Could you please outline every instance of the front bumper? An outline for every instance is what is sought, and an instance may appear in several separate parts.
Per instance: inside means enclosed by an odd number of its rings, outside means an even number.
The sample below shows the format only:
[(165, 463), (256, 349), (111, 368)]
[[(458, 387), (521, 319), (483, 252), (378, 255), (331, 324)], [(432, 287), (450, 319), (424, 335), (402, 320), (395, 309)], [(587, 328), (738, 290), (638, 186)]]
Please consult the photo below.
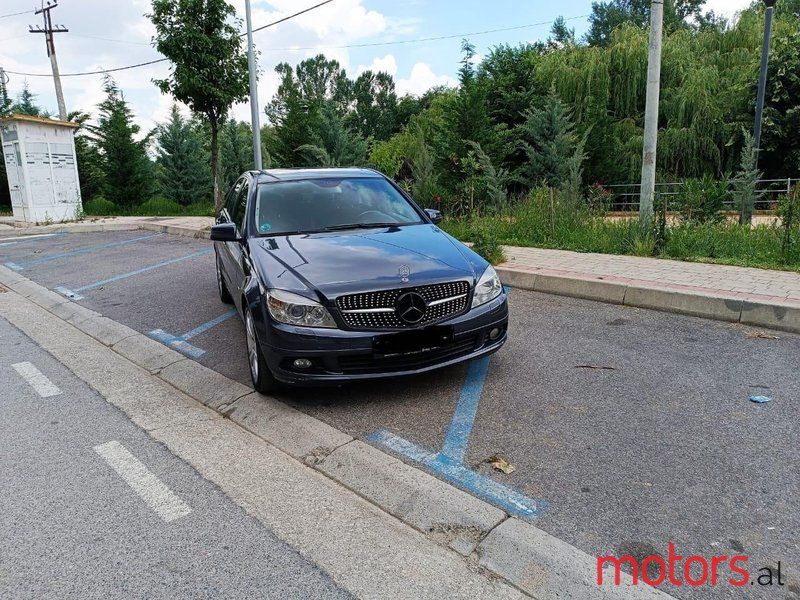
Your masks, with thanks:
[[(384, 355), (374, 349), (374, 340), (378, 337), (384, 338), (398, 332), (350, 331), (335, 329), (313, 329), (282, 325), (266, 317), (266, 335), (259, 338), (271, 343), (261, 342), (261, 348), (267, 363), (275, 378), (281, 382), (298, 385), (331, 384), (417, 374), (459, 363), (496, 352), (507, 340), (508, 311), (507, 296), (505, 292), (494, 300), (453, 319), (438, 324), (432, 327), (452, 329), (452, 338), (438, 347)], [(312, 360), (312, 368), (305, 370), (294, 368), (293, 362), (297, 357)], [(490, 339), (490, 332), (498, 328), (501, 333), (494, 339)]]

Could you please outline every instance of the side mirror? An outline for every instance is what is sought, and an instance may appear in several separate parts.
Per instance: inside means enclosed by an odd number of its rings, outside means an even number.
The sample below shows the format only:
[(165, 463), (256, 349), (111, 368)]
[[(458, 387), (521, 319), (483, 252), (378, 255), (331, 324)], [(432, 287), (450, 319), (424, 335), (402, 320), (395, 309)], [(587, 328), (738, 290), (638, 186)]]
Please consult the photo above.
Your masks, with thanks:
[(425, 209), (425, 212), (431, 221), (435, 224), (439, 223), (443, 218), (442, 214), (439, 210), (429, 209)]
[(211, 241), (228, 242), (235, 242), (240, 240), (235, 223), (226, 222), (211, 226), (210, 237)]

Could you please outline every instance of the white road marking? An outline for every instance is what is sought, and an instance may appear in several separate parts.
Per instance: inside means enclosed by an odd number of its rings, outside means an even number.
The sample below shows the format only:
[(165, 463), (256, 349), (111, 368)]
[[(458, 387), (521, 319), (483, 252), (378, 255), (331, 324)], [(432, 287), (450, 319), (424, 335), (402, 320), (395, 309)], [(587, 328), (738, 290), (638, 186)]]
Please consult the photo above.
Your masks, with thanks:
[(38, 234), (36, 235), (26, 235), (18, 236), (4, 237), (0, 238), (0, 242), (8, 242), (1, 245), (7, 245), (27, 240), (37, 238), (52, 237), (58, 234)]
[(58, 395), (63, 392), (43, 374), (30, 362), (22, 362), (11, 365), (42, 398)]
[(192, 509), (154, 475), (145, 465), (134, 456), (121, 444), (117, 441), (111, 441), (94, 447), (94, 449), (141, 498), (166, 522), (171, 522), (190, 513)]

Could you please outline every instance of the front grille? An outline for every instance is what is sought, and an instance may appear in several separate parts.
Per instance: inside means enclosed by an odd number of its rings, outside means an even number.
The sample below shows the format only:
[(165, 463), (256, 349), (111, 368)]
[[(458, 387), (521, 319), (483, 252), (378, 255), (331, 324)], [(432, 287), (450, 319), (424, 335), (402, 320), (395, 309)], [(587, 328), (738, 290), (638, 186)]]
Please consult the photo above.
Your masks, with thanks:
[(440, 348), (422, 352), (394, 355), (383, 357), (370, 354), (366, 355), (339, 356), (338, 360), (341, 371), (345, 374), (364, 374), (387, 373), (425, 368), (445, 361), (467, 355), (475, 349), (476, 343), (476, 337), (471, 337), (467, 339), (454, 342)]
[[(469, 297), (469, 281), (455, 281), (412, 288), (397, 289), (341, 296), (337, 300), (337, 305), (347, 326), (356, 329), (399, 329), (429, 325), (460, 314), (466, 310)], [(395, 303), (400, 295), (410, 291), (415, 291), (423, 297), (428, 305), (425, 314), (420, 322), (410, 325), (399, 319), (395, 312)]]

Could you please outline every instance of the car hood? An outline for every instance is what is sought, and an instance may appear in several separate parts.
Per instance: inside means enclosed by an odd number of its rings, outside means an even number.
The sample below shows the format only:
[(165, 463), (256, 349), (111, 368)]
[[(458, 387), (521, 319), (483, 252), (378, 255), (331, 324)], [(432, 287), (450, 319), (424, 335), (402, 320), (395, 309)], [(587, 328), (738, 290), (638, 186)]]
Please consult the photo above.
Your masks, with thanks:
[[(251, 239), (251, 255), (266, 286), (300, 293), (317, 292), (328, 299), (347, 293), (416, 286), (461, 278), (473, 280), (482, 273), (488, 263), (471, 250), (436, 227), (428, 224), (401, 227), (287, 236), (262, 237)], [(401, 280), (406, 268), (409, 272), (406, 283)]]

